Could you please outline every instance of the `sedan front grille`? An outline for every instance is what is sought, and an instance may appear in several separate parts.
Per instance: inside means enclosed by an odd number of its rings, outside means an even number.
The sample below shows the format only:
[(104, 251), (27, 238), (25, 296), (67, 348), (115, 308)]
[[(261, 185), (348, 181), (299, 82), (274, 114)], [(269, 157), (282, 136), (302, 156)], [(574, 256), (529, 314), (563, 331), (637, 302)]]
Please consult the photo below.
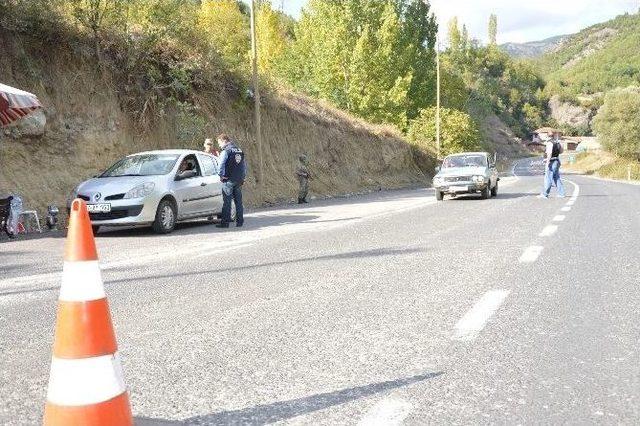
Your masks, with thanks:
[(124, 193), (120, 193), (122, 194), (117, 194), (105, 197), (105, 201), (121, 200), (124, 199), (125, 195)]
[(77, 198), (79, 198), (85, 201), (89, 201), (91, 197), (83, 195), (79, 194), (78, 193)]
[(445, 177), (444, 180), (446, 182), (466, 182), (471, 181), (471, 177), (465, 176), (457, 176), (453, 177)]

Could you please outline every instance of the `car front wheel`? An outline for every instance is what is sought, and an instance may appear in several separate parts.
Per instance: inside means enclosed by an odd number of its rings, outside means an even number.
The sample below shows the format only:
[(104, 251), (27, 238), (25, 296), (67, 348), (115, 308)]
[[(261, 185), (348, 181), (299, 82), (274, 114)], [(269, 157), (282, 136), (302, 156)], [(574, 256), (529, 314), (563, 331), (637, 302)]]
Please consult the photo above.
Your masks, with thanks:
[(491, 188), (491, 195), (492, 197), (496, 197), (498, 194), (498, 184), (496, 181), (496, 184), (492, 190)]
[(486, 199), (490, 198), (491, 192), (490, 184), (489, 184), (481, 191), (481, 195), (482, 199)]
[(161, 234), (165, 234), (169, 233), (173, 231), (175, 227), (177, 214), (175, 205), (172, 201), (165, 199), (159, 203), (154, 222), (153, 223), (153, 230), (157, 233)]

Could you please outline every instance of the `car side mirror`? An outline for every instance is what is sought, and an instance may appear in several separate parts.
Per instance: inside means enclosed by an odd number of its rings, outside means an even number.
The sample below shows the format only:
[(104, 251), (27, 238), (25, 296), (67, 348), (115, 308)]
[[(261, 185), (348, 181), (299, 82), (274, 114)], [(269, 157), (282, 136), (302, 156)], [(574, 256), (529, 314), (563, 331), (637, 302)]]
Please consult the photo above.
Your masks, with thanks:
[(434, 169), (436, 173), (439, 173), (441, 169), (441, 168), (440, 166), (436, 166), (438, 167), (434, 167), (436, 168)]

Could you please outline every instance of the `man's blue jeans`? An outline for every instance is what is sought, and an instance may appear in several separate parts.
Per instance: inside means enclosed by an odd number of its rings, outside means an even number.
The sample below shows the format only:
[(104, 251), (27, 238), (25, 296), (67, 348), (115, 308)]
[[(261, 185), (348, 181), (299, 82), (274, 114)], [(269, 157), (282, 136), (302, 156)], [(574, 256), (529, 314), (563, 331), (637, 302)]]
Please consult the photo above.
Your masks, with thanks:
[(560, 172), (560, 168), (561, 164), (559, 160), (553, 160), (546, 169), (545, 174), (545, 179), (543, 195), (547, 197), (550, 195), (551, 187), (555, 184), (559, 196), (564, 198), (565, 194), (564, 186), (561, 179)]
[(242, 193), (241, 189), (242, 185), (231, 181), (222, 182), (223, 209), (222, 207), (222, 223), (231, 223), (231, 203), (234, 202), (236, 209), (236, 222), (239, 224), (243, 224), (243, 214)]

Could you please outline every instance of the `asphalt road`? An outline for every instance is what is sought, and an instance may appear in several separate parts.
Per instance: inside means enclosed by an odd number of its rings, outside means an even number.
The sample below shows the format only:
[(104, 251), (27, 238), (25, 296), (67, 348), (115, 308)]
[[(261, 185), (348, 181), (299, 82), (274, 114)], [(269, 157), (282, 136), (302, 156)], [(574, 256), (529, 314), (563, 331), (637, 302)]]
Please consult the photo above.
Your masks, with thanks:
[[(186, 225), (170, 236), (156, 236), (141, 230), (102, 233), (97, 242), (134, 414), (141, 424), (224, 424), (385, 425), (497, 423), (502, 424), (638, 424), (640, 420), (640, 258), (640, 187), (571, 175), (566, 183), (569, 198), (536, 199), (541, 185), (540, 164), (526, 159), (513, 167), (518, 178), (504, 179), (497, 199), (483, 200), (464, 197), (436, 204), (431, 189), (397, 191), (250, 213), (244, 229), (220, 230), (205, 224)], [(0, 244), (0, 424), (20, 425), (40, 423), (46, 393), (63, 243), (61, 237)]]

